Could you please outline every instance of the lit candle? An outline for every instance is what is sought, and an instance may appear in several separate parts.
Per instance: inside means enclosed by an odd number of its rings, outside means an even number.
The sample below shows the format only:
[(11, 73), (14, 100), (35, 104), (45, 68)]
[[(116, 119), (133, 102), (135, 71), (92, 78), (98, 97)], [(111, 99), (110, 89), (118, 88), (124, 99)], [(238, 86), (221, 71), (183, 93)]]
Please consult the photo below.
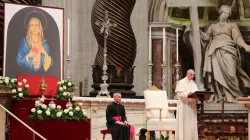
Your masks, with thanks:
[(178, 63), (178, 27), (176, 30), (176, 60)]
[(162, 45), (163, 51), (163, 63), (167, 62), (166, 61), (166, 49), (165, 45), (166, 47), (165, 42), (166, 42), (165, 39), (165, 26), (163, 29), (163, 47)]
[(67, 44), (68, 42), (67, 47), (67, 54), (69, 57), (70, 51), (70, 21), (68, 17), (68, 19), (67, 26), (68, 24), (67, 30), (68, 28), (67, 35), (68, 33), (67, 40)]
[(152, 62), (152, 46), (151, 33), (151, 27), (149, 27), (149, 62)]

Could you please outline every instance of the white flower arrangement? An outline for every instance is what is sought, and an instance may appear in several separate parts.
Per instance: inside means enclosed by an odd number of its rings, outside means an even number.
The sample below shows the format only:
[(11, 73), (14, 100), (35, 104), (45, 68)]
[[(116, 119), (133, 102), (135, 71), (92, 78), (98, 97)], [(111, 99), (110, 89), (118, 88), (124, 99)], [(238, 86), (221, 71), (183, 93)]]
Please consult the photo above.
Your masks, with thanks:
[(6, 87), (12, 90), (15, 89), (16, 89), (16, 87), (15, 80), (8, 77), (4, 77), (0, 76), (0, 86)]
[(61, 109), (63, 108), (59, 105), (56, 106), (56, 104), (48, 105), (47, 105), (40, 101), (36, 101), (35, 103), (35, 107), (31, 109), (29, 116), (29, 120), (37, 119), (41, 120), (48, 119), (54, 119), (73, 120), (87, 120), (86, 112), (82, 109), (82, 103), (76, 103), (74, 109), (73, 107), (69, 107), (65, 109)]
[(68, 80), (62, 80), (58, 82), (58, 92), (56, 96), (56, 99), (61, 100), (72, 100), (73, 95), (72, 97), (71, 93), (75, 91), (76, 87), (74, 83), (72, 81)]
[[(4, 81), (6, 81), (4, 82), (9, 81), (9, 84), (12, 86), (10, 86), (12, 90), (13, 95), (12, 98), (16, 100), (17, 100), (29, 97), (29, 92), (28, 90), (29, 84), (27, 84), (27, 80), (25, 79), (24, 79), (20, 82), (17, 83), (17, 87), (14, 80), (12, 79), (10, 79), (7, 77), (6, 76)], [(15, 83), (14, 84), (14, 85), (11, 84)]]

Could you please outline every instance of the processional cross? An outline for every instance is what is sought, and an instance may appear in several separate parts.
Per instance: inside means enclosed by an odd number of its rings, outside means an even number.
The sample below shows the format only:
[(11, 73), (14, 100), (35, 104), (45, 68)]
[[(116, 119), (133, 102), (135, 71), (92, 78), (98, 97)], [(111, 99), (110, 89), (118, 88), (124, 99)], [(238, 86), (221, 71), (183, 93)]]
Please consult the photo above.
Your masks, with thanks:
[(109, 17), (108, 11), (105, 11), (104, 20), (103, 18), (102, 22), (97, 21), (94, 23), (98, 26), (101, 26), (100, 33), (100, 34), (104, 34), (104, 61), (103, 66), (102, 70), (103, 68), (103, 73), (102, 78), (103, 82), (104, 83), (100, 84), (101, 89), (98, 93), (98, 96), (106, 95), (106, 96), (110, 97), (109, 94), (109, 92), (107, 88), (109, 85), (105, 82), (108, 80), (107, 71), (108, 67), (107, 66), (107, 48), (106, 43), (107, 45), (107, 39), (111, 32), (110, 28), (113, 27), (117, 27), (117, 24), (115, 23), (111, 23)]

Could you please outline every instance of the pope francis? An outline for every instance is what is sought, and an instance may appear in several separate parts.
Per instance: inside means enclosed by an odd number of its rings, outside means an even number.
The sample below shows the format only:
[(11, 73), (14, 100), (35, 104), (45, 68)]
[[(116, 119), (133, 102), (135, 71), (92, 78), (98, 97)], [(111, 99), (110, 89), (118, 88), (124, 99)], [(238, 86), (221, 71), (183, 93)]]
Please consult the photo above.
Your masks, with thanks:
[(175, 140), (198, 140), (197, 120), (196, 103), (196, 99), (188, 98), (188, 95), (190, 95), (194, 92), (198, 90), (198, 88), (194, 81), (193, 80), (195, 74), (193, 70), (192, 71), (191, 69), (187, 71), (186, 77), (177, 82), (176, 89), (175, 91), (177, 95), (179, 101), (178, 103), (177, 118), (176, 116), (177, 122), (177, 127), (176, 131)]

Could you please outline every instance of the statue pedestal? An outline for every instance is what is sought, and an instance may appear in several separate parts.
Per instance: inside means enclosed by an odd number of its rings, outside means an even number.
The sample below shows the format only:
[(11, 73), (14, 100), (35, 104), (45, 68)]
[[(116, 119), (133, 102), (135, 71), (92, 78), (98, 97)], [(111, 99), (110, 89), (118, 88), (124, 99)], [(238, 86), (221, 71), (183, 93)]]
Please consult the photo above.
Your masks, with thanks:
[[(10, 110), (11, 106), (12, 96), (11, 91), (10, 89), (10, 93), (8, 90), (6, 90), (2, 92), (2, 90), (0, 87), (0, 104), (4, 106), (6, 109)], [(0, 108), (0, 138), (1, 140), (5, 140), (6, 124), (6, 111), (2, 108)]]
[[(108, 85), (108, 90), (111, 97), (112, 97), (113, 93), (119, 92), (120, 93), (121, 93), (123, 98), (131, 98), (135, 96), (137, 94), (131, 89), (134, 87), (133, 82), (133, 78), (134, 67), (117, 67), (113, 65), (107, 65), (108, 67), (107, 72), (108, 80), (106, 81), (109, 86)], [(96, 97), (101, 88), (100, 89), (100, 84), (104, 83), (103, 82), (102, 78), (103, 72), (102, 67), (98, 65), (93, 65), (93, 73), (92, 75), (93, 79), (93, 83), (92, 87), (94, 90), (89, 93), (91, 97)]]
[(250, 140), (249, 133), (250, 135), (250, 128), (249, 130), (250, 126), (250, 97), (241, 97), (236, 99), (239, 101), (237, 102), (241, 104), (245, 104), (245, 105), (248, 109), (248, 140)]

